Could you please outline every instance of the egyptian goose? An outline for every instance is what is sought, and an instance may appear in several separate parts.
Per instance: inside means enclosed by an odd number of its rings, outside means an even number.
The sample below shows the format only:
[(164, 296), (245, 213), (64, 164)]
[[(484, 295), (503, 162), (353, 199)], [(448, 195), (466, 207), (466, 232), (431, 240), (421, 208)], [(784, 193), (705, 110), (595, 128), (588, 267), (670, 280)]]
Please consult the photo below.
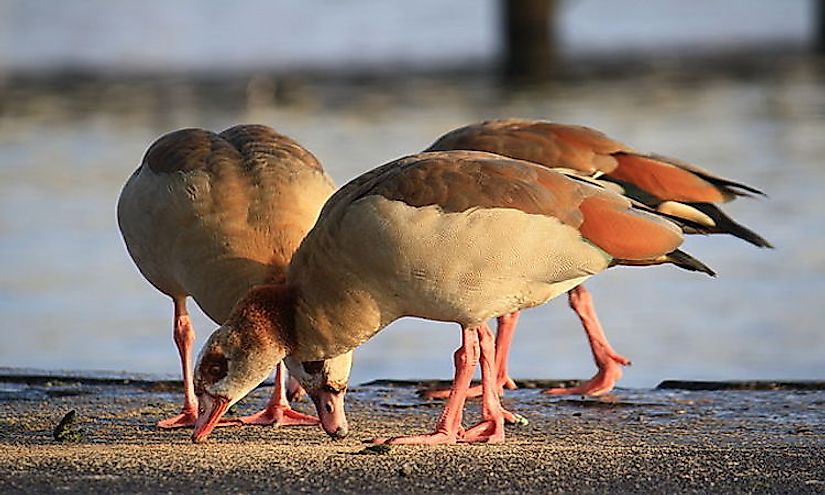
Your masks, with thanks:
[[(621, 189), (624, 194), (661, 212), (699, 224), (702, 233), (721, 233), (733, 235), (759, 247), (771, 247), (770, 243), (756, 233), (732, 219), (719, 208), (718, 204), (741, 196), (764, 195), (760, 190), (715, 175), (696, 166), (658, 155), (640, 153), (594, 129), (538, 120), (506, 119), (487, 121), (458, 128), (440, 137), (426, 151), (467, 150), (486, 151), (555, 168), (566, 168), (588, 177), (597, 177)], [(595, 311), (591, 295), (582, 284), (568, 291), (568, 302), (580, 319), (587, 336), (598, 371), (592, 378), (575, 387), (549, 389), (544, 393), (598, 395), (608, 393), (622, 375), (621, 366), (630, 364), (630, 360), (617, 353), (608, 342)], [(519, 313), (499, 317), (496, 337), (498, 380), (499, 389), (516, 387), (507, 371), (509, 348)], [(450, 390), (427, 390), (423, 395), (432, 398), (444, 398)], [(480, 387), (473, 387), (469, 395), (476, 396), (481, 393)]]
[[(444, 443), (504, 440), (504, 412), (496, 392), (493, 337), (484, 321), (544, 303), (610, 266), (671, 263), (686, 269), (714, 274), (707, 266), (677, 249), (683, 237), (679, 226), (616, 193), (535, 164), (484, 152), (454, 151), (416, 154), (388, 163), (349, 182), (327, 202), (318, 221), (293, 257), (286, 283), (253, 289), (209, 340), (199, 354), (195, 380), (202, 411), (196, 423), (192, 441), (203, 441), (228, 407), (263, 381), (275, 363), (288, 356), (285, 363), (313, 398), (323, 429), (336, 439), (348, 433), (343, 404), (351, 362), (351, 351), (396, 319), (408, 316), (457, 323), (462, 327), (462, 346), (455, 354), (456, 377), (435, 433), (375, 441), (391, 443)], [(482, 423), (462, 431), (461, 416), (471, 377), (480, 359), (482, 371)]]
[[(195, 336), (185, 303), (190, 295), (209, 317), (220, 324), (226, 320), (236, 302), (252, 287), (259, 284), (283, 281), (291, 257), (315, 221), (323, 204), (335, 189), (332, 181), (312, 154), (291, 139), (261, 125), (237, 125), (218, 134), (202, 129), (183, 129), (164, 135), (150, 146), (141, 164), (124, 185), (118, 204), (118, 222), (128, 251), (140, 271), (152, 285), (172, 299), (174, 306), (174, 339), (180, 356), (185, 394), (181, 414), (157, 423), (161, 428), (192, 426), (197, 416), (197, 402), (192, 380), (191, 349)], [(318, 424), (316, 420), (289, 409), (283, 394), (283, 373), (277, 373), (274, 397), (262, 413), (241, 420), (247, 423), (266, 424), (279, 421)]]

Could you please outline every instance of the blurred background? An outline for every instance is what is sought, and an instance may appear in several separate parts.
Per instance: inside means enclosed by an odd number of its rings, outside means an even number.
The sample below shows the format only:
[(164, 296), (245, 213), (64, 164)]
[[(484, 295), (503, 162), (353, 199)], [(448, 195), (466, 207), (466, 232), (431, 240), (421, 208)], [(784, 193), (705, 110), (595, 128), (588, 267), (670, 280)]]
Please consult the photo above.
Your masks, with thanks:
[[(125, 251), (114, 217), (119, 191), (151, 142), (166, 131), (192, 126), (219, 131), (239, 122), (267, 124), (301, 142), (316, 155), (339, 184), (381, 163), (422, 149), (446, 131), (471, 122), (498, 117), (538, 118), (592, 126), (636, 148), (676, 156), (768, 192), (769, 199), (736, 201), (725, 210), (773, 242), (775, 250), (760, 250), (730, 237), (690, 238), (684, 247), (720, 273), (715, 279), (666, 267), (610, 270), (589, 282), (605, 329), (616, 350), (635, 361), (619, 385), (649, 388), (664, 379), (825, 379), (825, 165), (825, 65), (822, 58), (823, 12), (817, 0), (549, 0), (289, 1), (251, 0), (111, 1), (0, 0), (0, 366), (51, 369), (121, 370), (178, 376), (179, 365), (171, 334), (172, 303), (143, 280)], [(458, 327), (408, 319), (397, 322), (357, 351), (353, 383), (379, 378), (450, 378), (453, 350), (459, 343)], [(587, 378), (595, 371), (582, 330), (563, 297), (525, 313), (514, 344), (511, 372), (515, 378)], [(215, 326), (192, 305), (199, 347)]]

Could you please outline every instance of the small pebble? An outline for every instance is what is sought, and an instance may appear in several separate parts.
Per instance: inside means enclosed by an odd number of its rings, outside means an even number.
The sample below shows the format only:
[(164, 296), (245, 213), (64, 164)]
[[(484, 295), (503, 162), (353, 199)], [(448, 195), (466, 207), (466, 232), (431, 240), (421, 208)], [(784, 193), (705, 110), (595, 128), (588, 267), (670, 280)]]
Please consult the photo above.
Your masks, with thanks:
[(53, 436), (56, 441), (61, 442), (79, 442), (82, 438), (82, 432), (74, 427), (77, 420), (77, 414), (75, 410), (71, 410), (63, 417), (53, 431)]
[(525, 426), (529, 424), (529, 420), (524, 416), (520, 414), (515, 413), (513, 414), (514, 418), (514, 422), (511, 424), (514, 426)]
[(380, 444), (367, 446), (356, 454), (363, 455), (385, 455), (390, 453), (391, 449), (391, 445)]

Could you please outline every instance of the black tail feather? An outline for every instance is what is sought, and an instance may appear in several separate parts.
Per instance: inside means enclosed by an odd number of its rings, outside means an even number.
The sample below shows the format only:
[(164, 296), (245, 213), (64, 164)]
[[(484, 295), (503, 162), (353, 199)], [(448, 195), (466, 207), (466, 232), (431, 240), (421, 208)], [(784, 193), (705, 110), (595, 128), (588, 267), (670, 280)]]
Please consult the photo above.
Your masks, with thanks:
[(753, 231), (735, 221), (714, 204), (708, 203), (685, 203), (708, 215), (714, 222), (717, 226), (713, 231), (730, 234), (754, 245), (763, 248), (774, 248), (771, 243)]
[(698, 174), (704, 179), (720, 188), (737, 196), (752, 197), (755, 195), (767, 197), (767, 194), (760, 190), (751, 186), (711, 175), (702, 174)]
[(691, 271), (697, 271), (705, 273), (712, 277), (716, 277), (716, 273), (709, 267), (697, 259), (688, 254), (683, 251), (677, 249), (666, 255), (667, 261), (681, 268)]
[(616, 266), (620, 265), (627, 266), (647, 266), (664, 264), (668, 263), (673, 264), (685, 270), (692, 271), (702, 272), (712, 277), (716, 277), (716, 273), (709, 267), (697, 259), (686, 253), (678, 249), (659, 257), (651, 259), (632, 260), (626, 259), (613, 259), (609, 266)]

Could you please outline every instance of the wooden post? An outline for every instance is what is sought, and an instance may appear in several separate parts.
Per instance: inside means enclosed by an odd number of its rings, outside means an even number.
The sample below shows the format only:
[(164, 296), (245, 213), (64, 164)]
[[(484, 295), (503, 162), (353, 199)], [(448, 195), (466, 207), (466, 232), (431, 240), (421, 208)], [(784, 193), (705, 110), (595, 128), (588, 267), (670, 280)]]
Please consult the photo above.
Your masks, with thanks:
[(825, 54), (825, 0), (813, 0), (815, 4), (814, 9), (815, 23), (814, 28), (814, 50), (819, 54)]
[(552, 74), (556, 60), (555, 47), (555, 14), (556, 0), (501, 0), (504, 36), (503, 70), (506, 76), (513, 78), (539, 78)]

